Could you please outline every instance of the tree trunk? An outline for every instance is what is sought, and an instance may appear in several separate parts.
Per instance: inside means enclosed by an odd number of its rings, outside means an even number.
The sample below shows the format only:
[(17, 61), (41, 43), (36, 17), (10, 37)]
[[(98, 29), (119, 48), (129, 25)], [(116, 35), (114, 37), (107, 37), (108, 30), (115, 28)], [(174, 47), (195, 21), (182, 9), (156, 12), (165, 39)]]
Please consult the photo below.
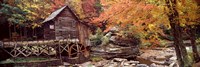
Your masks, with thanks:
[(200, 60), (199, 55), (197, 50), (196, 41), (195, 42), (196, 38), (195, 37), (196, 29), (190, 27), (189, 31), (190, 29), (189, 33), (190, 31), (190, 37), (192, 48), (193, 53), (194, 61), (197, 62)]
[(177, 25), (174, 23), (170, 23), (173, 33), (174, 39), (174, 45), (177, 57), (178, 63), (180, 67), (184, 67), (183, 57), (182, 56), (181, 51), (180, 47), (181, 48), (179, 45), (180, 42), (178, 41), (180, 40), (178, 35), (179, 35), (177, 32), (177, 27), (176, 29)]
[[(175, 29), (176, 29), (176, 32), (173, 33), (177, 34), (173, 37), (175, 37), (175, 41), (174, 39), (175, 43), (177, 38), (177, 41), (178, 39), (177, 44), (179, 47), (180, 51), (182, 55), (182, 58), (184, 63), (184, 67), (191, 67), (191, 63), (189, 63), (189, 59), (187, 51), (184, 43), (183, 44), (183, 40), (182, 36), (183, 38), (182, 32), (183, 34), (183, 29), (180, 25), (179, 23), (178, 23)], [(179, 21), (178, 20), (178, 22), (179, 22)]]
[(176, 9), (176, 7), (177, 1), (175, 0), (166, 0), (166, 4), (169, 10), (170, 10), (170, 14), (169, 12), (168, 16), (172, 30), (173, 30), (174, 41), (174, 45), (176, 52), (178, 62), (180, 67), (191, 67), (191, 65), (188, 60), (188, 57), (186, 49), (183, 43), (182, 34), (182, 28), (180, 26), (179, 21), (178, 19), (179, 15)]

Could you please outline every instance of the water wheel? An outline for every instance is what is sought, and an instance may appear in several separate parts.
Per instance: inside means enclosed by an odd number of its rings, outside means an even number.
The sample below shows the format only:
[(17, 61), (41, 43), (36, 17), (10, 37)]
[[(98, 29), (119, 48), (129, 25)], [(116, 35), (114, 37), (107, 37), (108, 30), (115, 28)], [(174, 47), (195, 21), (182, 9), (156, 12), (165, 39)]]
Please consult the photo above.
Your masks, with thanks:
[(63, 49), (62, 53), (61, 53), (63, 57), (62, 57), (64, 61), (71, 63), (81, 63), (86, 61), (89, 56), (89, 52), (86, 47), (85, 45), (77, 43), (70, 43), (66, 45), (65, 46)]

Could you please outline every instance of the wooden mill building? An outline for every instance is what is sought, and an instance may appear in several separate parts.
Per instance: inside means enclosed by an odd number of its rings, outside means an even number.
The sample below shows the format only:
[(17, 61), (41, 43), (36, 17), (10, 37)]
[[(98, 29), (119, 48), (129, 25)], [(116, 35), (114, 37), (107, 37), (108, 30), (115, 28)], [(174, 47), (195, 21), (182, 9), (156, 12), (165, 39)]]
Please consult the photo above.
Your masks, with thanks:
[(59, 9), (55, 11), (48, 17), (43, 21), (43, 30), (44, 34), (43, 36), (45, 40), (52, 39), (60, 40), (61, 39), (72, 39), (77, 40), (82, 44), (89, 45), (89, 39), (90, 29), (88, 25), (86, 24), (88, 23), (81, 22), (75, 13), (66, 5)]
[[(0, 24), (0, 31), (4, 31), (4, 29), (10, 29), (5, 32), (7, 33), (0, 34), (0, 53), (3, 53), (3, 55), (0, 55), (0, 57), (4, 57), (5, 59), (0, 59), (0, 61), (11, 57), (26, 57), (37, 56), (37, 57), (46, 55), (50, 56), (51, 55), (58, 56), (60, 57), (55, 57), (61, 59), (59, 60), (67, 61), (71, 62), (72, 60), (75, 61), (71, 63), (75, 63), (84, 60), (80, 60), (81, 57), (81, 59), (89, 57), (89, 52), (87, 48), (88, 45), (90, 45), (89, 37), (91, 30), (90, 26), (88, 25), (86, 21), (84, 22), (80, 20), (73, 10), (72, 10), (66, 5), (57, 10), (53, 12), (42, 22), (42, 27), (39, 27), (35, 28), (19, 26), (19, 28), (16, 28), (17, 24), (10, 26), (8, 25), (10, 24)], [(5, 34), (9, 34), (10, 35), (5, 35)]]

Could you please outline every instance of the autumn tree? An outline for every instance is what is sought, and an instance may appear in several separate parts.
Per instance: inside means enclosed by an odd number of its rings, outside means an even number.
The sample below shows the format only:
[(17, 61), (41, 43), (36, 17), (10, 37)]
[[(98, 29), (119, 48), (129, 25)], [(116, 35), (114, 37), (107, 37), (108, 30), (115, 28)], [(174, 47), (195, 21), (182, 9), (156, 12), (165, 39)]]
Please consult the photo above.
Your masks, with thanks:
[(98, 1), (99, 3), (99, 0), (67, 0), (67, 3), (70, 8), (73, 9), (73, 10), (81, 20), (86, 19), (90, 21), (89, 18), (91, 18), (98, 15), (96, 8), (96, 6), (95, 6)]
[[(176, 53), (177, 57), (181, 57), (176, 59), (178, 59), (178, 64), (179, 62), (180, 67), (184, 67), (189, 65), (188, 63), (188, 59), (187, 55), (188, 57), (187, 52), (185, 46), (183, 45), (183, 41), (181, 33), (182, 33), (182, 28), (180, 26), (179, 20), (177, 19), (179, 16), (178, 12), (175, 5), (177, 4), (177, 1), (176, 0), (170, 1), (171, 0), (166, 0), (166, 4), (170, 11), (170, 14), (168, 14), (169, 19), (171, 27), (172, 27), (174, 38), (174, 44), (176, 51)], [(186, 65), (183, 63), (187, 63), (187, 65)], [(170, 5), (171, 4), (173, 5)]]
[[(197, 3), (196, 5), (195, 1), (187, 0), (179, 0), (181, 1), (175, 0), (165, 0), (167, 8), (168, 8), (169, 12), (167, 14), (169, 18), (168, 18), (170, 22), (171, 29), (173, 30), (174, 40), (174, 44), (176, 51), (177, 57), (181, 57), (179, 58), (178, 59), (179, 63), (181, 64), (178, 64), (182, 67), (186, 67), (191, 66), (191, 63), (189, 61), (187, 51), (183, 42), (183, 37), (182, 39), (183, 35), (182, 34), (184, 30), (182, 29), (185, 27), (189, 26), (190, 31), (191, 30), (195, 30), (191, 27), (195, 27), (194, 25), (200, 24), (197, 22), (198, 16), (197, 12), (198, 8)], [(195, 61), (198, 61), (199, 60), (199, 56), (197, 50), (197, 48), (195, 44), (195, 32), (191, 31), (190, 35), (193, 35), (190, 38), (192, 43), (193, 55)]]
[[(94, 18), (94, 19), (93, 23), (97, 25), (103, 25), (101, 24), (106, 23), (107, 30), (113, 27), (113, 26), (120, 25), (118, 26), (125, 29), (123, 30), (126, 30), (131, 31), (133, 35), (139, 35), (143, 42), (143, 43), (147, 42), (151, 42), (153, 44), (159, 44), (159, 40), (158, 36), (159, 34), (163, 34), (162, 30), (160, 28), (161, 26), (165, 26), (169, 25), (169, 24), (167, 20), (162, 22), (158, 22), (159, 21), (153, 18), (153, 17), (157, 15), (153, 15), (153, 13), (151, 13), (153, 7), (154, 9), (155, 7), (155, 6), (150, 4), (146, 4), (145, 1), (133, 0), (117, 0), (111, 1), (105, 0), (101, 0), (102, 7), (104, 12), (100, 14), (100, 15), (98, 18)], [(168, 16), (163, 16), (159, 18), (165, 18)], [(157, 23), (153, 23), (156, 21)], [(162, 20), (158, 20), (160, 21)], [(149, 36), (150, 35), (152, 36)]]
[(65, 3), (68, 1), (64, 0), (46, 0), (46, 3), (47, 1), (50, 5), (51, 10), (50, 8), (51, 12), (52, 12), (61, 7), (67, 4)]
[(72, 8), (75, 13), (76, 11), (76, 13), (79, 18), (80, 19), (81, 19), (85, 18), (84, 11), (83, 13), (82, 2), (83, 4), (82, 0), (68, 0), (67, 3), (68, 4), (70, 8)]
[(23, 10), (24, 10), (29, 13), (28, 14), (28, 15), (25, 16), (28, 18), (29, 22), (33, 22), (30, 24), (33, 26), (37, 26), (37, 23), (43, 22), (41, 21), (46, 18), (51, 12), (51, 4), (48, 4), (48, 1), (47, 3), (45, 2), (41, 2), (41, 0), (23, 0), (19, 1), (16, 5), (17, 6)]
[(196, 62), (200, 61), (200, 57), (197, 50), (196, 41), (196, 29), (199, 24), (200, 24), (199, 20), (200, 18), (199, 9), (200, 9), (197, 3), (199, 1), (188, 0), (184, 0), (181, 2), (182, 1), (178, 1), (181, 3), (178, 3), (177, 8), (179, 8), (178, 11), (180, 15), (179, 17), (180, 19), (181, 26), (186, 29), (186, 30), (189, 35), (190, 41), (191, 39), (191, 43), (193, 54), (193, 58), (195, 62)]
[(84, 0), (82, 4), (83, 11), (86, 17), (87, 18), (88, 18), (92, 17), (97, 16), (97, 12), (95, 6), (95, 5), (97, 1), (98, 0)]
[(17, 7), (26, 12), (28, 13), (25, 15), (25, 16), (27, 20), (28, 26), (30, 27), (34, 27), (39, 26), (40, 23), (48, 16), (54, 11), (59, 8), (63, 6), (64, 4), (65, 6), (65, 0), (7, 0), (4, 2), (9, 4), (9, 5)]

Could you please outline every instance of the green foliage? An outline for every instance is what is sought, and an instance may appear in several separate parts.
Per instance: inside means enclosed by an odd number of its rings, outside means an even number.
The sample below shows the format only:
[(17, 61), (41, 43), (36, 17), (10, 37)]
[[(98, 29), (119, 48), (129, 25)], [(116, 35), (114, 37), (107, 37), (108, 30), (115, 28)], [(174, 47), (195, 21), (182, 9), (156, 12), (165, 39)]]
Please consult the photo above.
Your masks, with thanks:
[(164, 40), (160, 40), (160, 42), (159, 46), (161, 47), (165, 47), (166, 46), (168, 42)]
[(199, 55), (200, 53), (200, 45), (198, 43), (197, 48)]
[(128, 25), (124, 28), (121, 29), (123, 30), (118, 33), (120, 34), (124, 37), (131, 38), (141, 38), (145, 35), (141, 34), (141, 32), (136, 32), (138, 31), (136, 27), (137, 26)]
[(195, 60), (193, 56), (193, 54), (192, 47), (186, 47), (188, 55), (187, 58), (188, 56), (188, 61), (189, 63), (188, 64), (194, 63), (194, 59)]
[(109, 42), (110, 36), (111, 38), (111, 33), (112, 32), (108, 33), (104, 36), (101, 38), (102, 43), (100, 44), (103, 45), (107, 45)]
[(17, 7), (10, 6), (9, 4), (1, 4), (2, 8), (1, 7), (0, 12), (3, 14), (0, 14), (1, 16), (5, 16), (7, 20), (8, 21), (12, 23), (10, 24), (22, 24), (23, 23), (28, 19), (24, 16), (28, 13), (24, 11)]
[(200, 55), (200, 38), (198, 38), (197, 40), (196, 38), (196, 43), (197, 49)]
[(94, 8), (96, 8), (98, 13), (103, 12), (103, 8), (102, 10), (103, 5), (99, 2), (101, 1), (97, 1), (94, 6), (96, 7)]
[(90, 36), (90, 39), (93, 44), (93, 46), (96, 46), (101, 44), (102, 42), (102, 40), (101, 40), (103, 36), (103, 34), (104, 34), (100, 28), (98, 28), (95, 33), (95, 34)]
[[(86, 18), (85, 17), (85, 16), (82, 6), (83, 3), (82, 0), (69, 0), (69, 5), (75, 9), (72, 10), (74, 10), (80, 19)], [(85, 1), (87, 0), (83, 0)]]
[(95, 7), (101, 7), (103, 6), (99, 3), (101, 2), (97, 2), (95, 5)]
[(12, 59), (8, 59), (4, 61), (1, 61), (0, 64), (13, 63), (17, 63), (30, 62), (40, 61), (45, 60), (52, 60), (48, 58), (14, 58), (16, 59), (10, 58)]
[(196, 43), (200, 43), (200, 38), (198, 38), (197, 40), (196, 38)]
[(12, 63), (14, 63), (14, 60), (8, 59), (4, 61), (1, 61), (0, 64)]
[(107, 45), (109, 42), (109, 38), (110, 38), (112, 33), (111, 32), (107, 33), (106, 34), (105, 36), (103, 31), (102, 33), (102, 31), (99, 27), (96, 31), (96, 34), (90, 36), (90, 39), (94, 46), (101, 45)]
[[(7, 20), (12, 23), (23, 24), (23, 26), (31, 27), (33, 28), (38, 27), (40, 26), (42, 21), (47, 17), (54, 11), (58, 8), (64, 5), (65, 4), (65, 0), (5, 0), (1, 2), (6, 3), (6, 5), (2, 4), (3, 8), (2, 9), (2, 13), (8, 18), (4, 18)], [(25, 26), (24, 22), (28, 22), (27, 23)]]
[(153, 44), (149, 42), (145, 42), (141, 44), (140, 47), (141, 48), (147, 48), (151, 46)]
[(91, 61), (96, 62), (103, 60), (103, 58), (99, 56), (93, 56), (89, 59), (91, 59)]

